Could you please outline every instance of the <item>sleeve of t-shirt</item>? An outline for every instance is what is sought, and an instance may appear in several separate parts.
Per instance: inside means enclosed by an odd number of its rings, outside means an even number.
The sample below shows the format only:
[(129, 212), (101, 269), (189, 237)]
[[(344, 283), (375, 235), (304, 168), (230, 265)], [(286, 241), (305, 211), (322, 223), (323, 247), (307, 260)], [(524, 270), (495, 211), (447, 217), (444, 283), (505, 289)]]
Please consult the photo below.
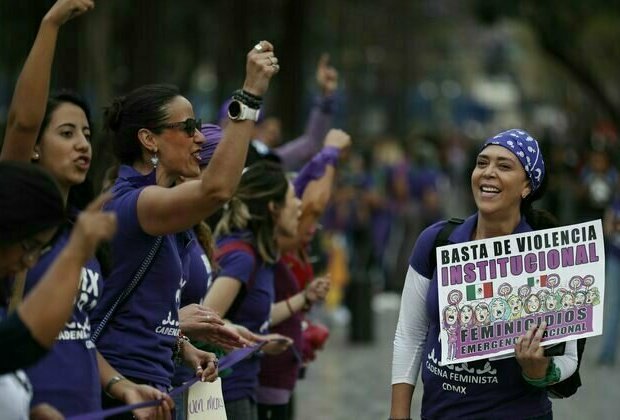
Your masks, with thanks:
[(419, 373), (429, 325), (429, 321), (426, 311), (426, 297), (430, 283), (429, 279), (417, 272), (410, 266), (408, 270), (402, 294), (400, 310), (393, 345), (392, 376), (392, 384), (405, 383), (415, 385)]
[(48, 350), (36, 341), (27, 327), (20, 318), (17, 313), (13, 313), (7, 319), (0, 321), (0, 336), (2, 340), (2, 344), (0, 347), (0, 374), (4, 374), (28, 367), (36, 362), (46, 354)]
[(117, 214), (118, 231), (129, 236), (134, 234), (143, 232), (138, 220), (137, 209), (137, 203), (139, 196), (143, 189), (142, 187), (138, 189), (131, 189), (127, 191), (120, 191), (115, 194), (114, 198), (107, 203), (105, 207), (106, 210), (112, 210)]
[(217, 277), (230, 277), (239, 280), (243, 285), (247, 285), (255, 269), (255, 263), (256, 265), (255, 257), (247, 252), (243, 251), (236, 251), (231, 251), (222, 256), (218, 262), (220, 269)]

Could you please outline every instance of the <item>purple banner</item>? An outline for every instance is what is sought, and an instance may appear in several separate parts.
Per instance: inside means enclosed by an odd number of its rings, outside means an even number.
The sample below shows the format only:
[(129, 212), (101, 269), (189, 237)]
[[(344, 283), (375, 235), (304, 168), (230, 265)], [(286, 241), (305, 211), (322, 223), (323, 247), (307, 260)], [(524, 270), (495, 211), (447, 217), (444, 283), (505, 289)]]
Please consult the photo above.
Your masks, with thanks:
[(547, 323), (542, 342), (551, 340), (566, 339), (593, 331), (593, 308), (589, 305), (569, 309), (535, 314), (513, 320), (497, 321), (491, 324), (466, 328), (458, 328), (456, 332), (456, 354), (457, 358), (486, 355), (513, 348), (518, 338), (526, 333), (532, 324), (538, 325), (543, 321)]

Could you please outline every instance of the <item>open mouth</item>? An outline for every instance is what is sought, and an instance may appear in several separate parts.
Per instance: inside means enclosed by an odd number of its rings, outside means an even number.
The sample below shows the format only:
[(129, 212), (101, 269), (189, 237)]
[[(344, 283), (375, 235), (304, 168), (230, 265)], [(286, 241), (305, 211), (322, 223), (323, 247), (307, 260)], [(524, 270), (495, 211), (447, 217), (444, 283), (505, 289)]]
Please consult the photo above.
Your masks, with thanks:
[(493, 186), (485, 185), (480, 186), (480, 190), (482, 197), (494, 197), (502, 191), (498, 188)]
[(74, 161), (78, 167), (84, 169), (88, 169), (90, 165), (90, 160), (91, 159), (85, 156), (81, 156)]
[(199, 162), (202, 160), (200, 154), (200, 152), (198, 151), (195, 152), (190, 155)]

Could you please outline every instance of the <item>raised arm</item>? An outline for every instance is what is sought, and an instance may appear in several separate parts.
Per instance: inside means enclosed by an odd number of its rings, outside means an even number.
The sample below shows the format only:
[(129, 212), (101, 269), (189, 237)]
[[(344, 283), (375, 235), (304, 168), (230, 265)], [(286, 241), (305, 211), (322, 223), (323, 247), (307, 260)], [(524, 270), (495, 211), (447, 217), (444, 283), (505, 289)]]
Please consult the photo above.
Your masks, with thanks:
[(338, 85), (338, 72), (329, 63), (329, 55), (323, 54), (320, 59), (317, 68), (316, 77), (317, 83), (321, 91), (321, 96), (317, 98), (309, 116), (304, 133), (299, 137), (290, 141), (274, 150), (277, 155), (282, 159), (285, 169), (290, 170), (297, 170), (320, 149), (321, 143), (325, 137), (332, 123), (333, 103), (333, 95)]
[(0, 160), (30, 161), (35, 143), (45, 114), (49, 92), (51, 73), (58, 33), (61, 26), (69, 20), (86, 12), (94, 7), (94, 0), (58, 0), (43, 18), (33, 45), (18, 79), (9, 110), (4, 142), (0, 156)]
[(111, 239), (116, 230), (116, 216), (112, 213), (99, 211), (103, 204), (110, 196), (106, 194), (99, 197), (80, 214), (72, 230), (71, 235), (67, 244), (43, 276), (41, 280), (25, 298), (17, 310), (20, 318), (30, 331), (33, 337), (44, 347), (51, 347), (60, 332), (71, 315), (74, 306), (74, 302), (81, 276), (82, 267), (93, 254), (101, 241)]
[[(249, 119), (242, 121), (231, 121), (224, 130), (222, 139), (206, 169), (202, 173), (200, 180), (185, 182), (173, 188), (165, 188), (154, 186), (145, 188), (138, 200), (138, 216), (140, 224), (144, 231), (152, 235), (159, 235), (177, 232), (189, 229), (213, 213), (231, 198), (237, 187), (245, 161), (250, 139), (255, 123)], [(271, 64), (273, 60), (277, 60), (273, 55), (273, 46), (266, 41), (261, 41), (261, 51), (254, 48), (247, 54), (246, 75), (243, 90), (261, 98), (266, 92), (271, 78), (280, 68)]]

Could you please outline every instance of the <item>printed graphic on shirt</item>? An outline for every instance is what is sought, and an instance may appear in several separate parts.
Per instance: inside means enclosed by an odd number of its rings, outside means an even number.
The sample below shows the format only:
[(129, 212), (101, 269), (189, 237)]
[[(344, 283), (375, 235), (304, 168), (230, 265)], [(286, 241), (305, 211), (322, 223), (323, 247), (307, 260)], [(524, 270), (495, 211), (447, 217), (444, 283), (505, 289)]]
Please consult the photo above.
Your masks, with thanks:
[(180, 325), (178, 317), (178, 313), (180, 308), (182, 290), (186, 283), (183, 277), (181, 277), (178, 288), (175, 294), (175, 309), (168, 311), (167, 316), (161, 321), (159, 326), (156, 327), (155, 332), (159, 334), (170, 336), (179, 336), (180, 332)]
[(96, 305), (100, 296), (100, 291), (101, 283), (100, 273), (91, 269), (84, 267), (81, 271), (81, 278), (79, 286), (79, 291), (75, 300), (75, 308), (71, 320), (65, 324), (65, 329), (59, 333), (57, 340), (86, 340), (88, 349), (94, 345), (90, 342), (91, 327), (88, 314)]
[(457, 393), (467, 395), (467, 384), (498, 384), (497, 371), (488, 360), (481, 368), (477, 367), (469, 366), (468, 363), (455, 364), (440, 366), (439, 361), (435, 356), (435, 351), (434, 349), (427, 355), (426, 368), (430, 373), (445, 380), (442, 385), (443, 390)]
[(76, 301), (76, 305), (79, 310), (85, 312), (90, 312), (96, 305), (100, 295), (100, 281), (101, 283), (100, 273), (87, 268), (82, 268), (81, 275), (81, 279), (79, 289), (80, 291), (77, 296)]
[(437, 248), (437, 268), (439, 295), (439, 317), (442, 330), (440, 336), (442, 347), (440, 365), (471, 361), (514, 353), (514, 346), (519, 336), (524, 335), (532, 324), (539, 325), (544, 321), (547, 325), (543, 338), (544, 345), (601, 334), (605, 281), (603, 236), (601, 222), (597, 221), (446, 246)]

